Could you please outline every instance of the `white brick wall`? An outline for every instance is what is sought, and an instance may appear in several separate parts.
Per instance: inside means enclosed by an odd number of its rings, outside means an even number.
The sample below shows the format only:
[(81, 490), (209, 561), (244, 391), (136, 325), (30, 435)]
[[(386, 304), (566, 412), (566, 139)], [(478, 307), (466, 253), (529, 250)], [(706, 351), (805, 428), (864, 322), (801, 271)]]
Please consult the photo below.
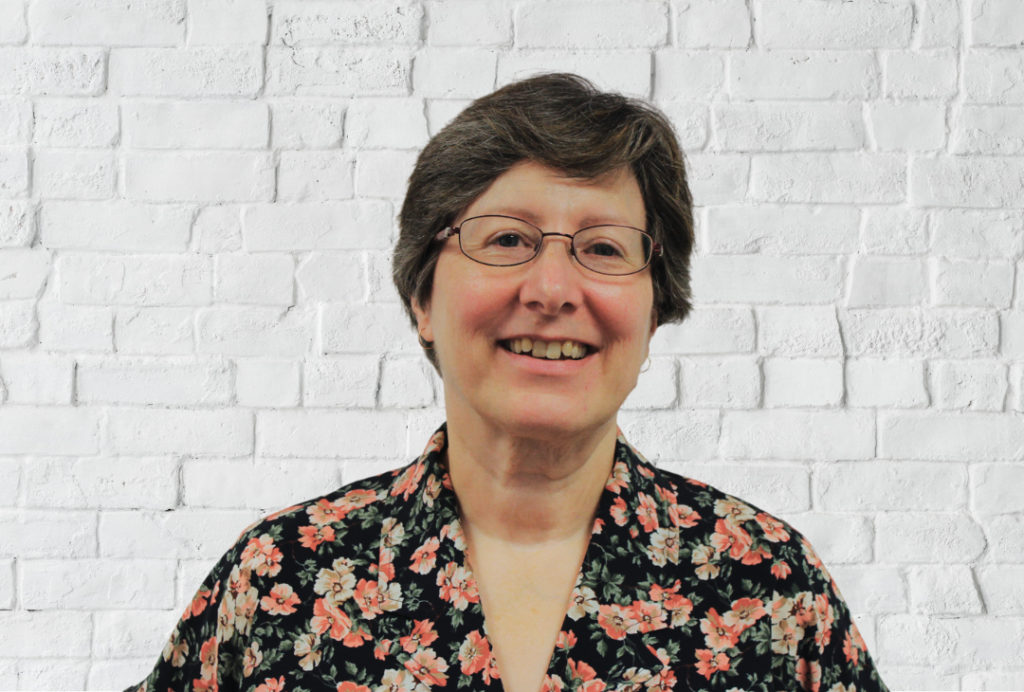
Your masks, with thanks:
[(389, 256), (405, 182), (421, 146), (472, 99), (537, 70), (575, 70), (604, 87), (653, 100), (673, 119), (688, 157), (699, 231), (693, 274), (694, 312), (683, 325), (666, 325), (654, 337), (651, 365), (624, 407), (619, 423), (647, 457), (775, 511), (806, 533), (828, 562), (891, 689), (1024, 689), (1024, 284), (1019, 277), (1024, 249), (1024, 1), (1001, 0), (401, 0), (324, 3), (290, 0), (0, 1), (0, 689), (120, 689), (141, 679), (201, 577), (242, 528), (260, 514), (406, 462), (443, 418), (443, 386), (422, 357), (391, 287)]

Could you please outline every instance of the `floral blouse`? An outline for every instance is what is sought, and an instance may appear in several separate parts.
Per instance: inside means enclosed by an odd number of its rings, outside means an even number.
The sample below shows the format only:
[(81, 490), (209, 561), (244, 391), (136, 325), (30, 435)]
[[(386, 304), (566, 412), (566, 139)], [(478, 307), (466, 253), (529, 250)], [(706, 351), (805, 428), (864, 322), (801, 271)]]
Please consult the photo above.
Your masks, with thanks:
[[(501, 676), (489, 643), (479, 594), (467, 561), (454, 492), (445, 469), (446, 427), (442, 424), (419, 459), (400, 470), (350, 484), (330, 494), (277, 512), (251, 526), (217, 563), (176, 625), (153, 671), (134, 692), (192, 691), (197, 692), (433, 692), (440, 688), (502, 692)], [(593, 532), (540, 692), (656, 692), (666, 690), (859, 692), (886, 690), (836, 585), (807, 540), (785, 522), (707, 485), (655, 468), (619, 432), (613, 468), (601, 498)]]

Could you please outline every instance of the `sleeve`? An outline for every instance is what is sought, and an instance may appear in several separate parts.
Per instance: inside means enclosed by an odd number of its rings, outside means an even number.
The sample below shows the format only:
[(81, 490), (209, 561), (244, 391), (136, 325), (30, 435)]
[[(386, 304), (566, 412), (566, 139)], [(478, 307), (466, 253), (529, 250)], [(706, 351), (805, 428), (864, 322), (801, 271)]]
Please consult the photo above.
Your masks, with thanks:
[(257, 609), (257, 588), (251, 584), (251, 569), (245, 566), (245, 556), (240, 541), (221, 557), (201, 585), (174, 628), (153, 669), (144, 681), (125, 692), (233, 692), (239, 689), (246, 658), (253, 654), (246, 649)]
[(776, 590), (772, 604), (772, 642), (775, 688), (800, 692), (889, 692), (879, 674), (837, 585), (806, 538), (796, 533), (794, 539), (792, 574), (785, 589)]

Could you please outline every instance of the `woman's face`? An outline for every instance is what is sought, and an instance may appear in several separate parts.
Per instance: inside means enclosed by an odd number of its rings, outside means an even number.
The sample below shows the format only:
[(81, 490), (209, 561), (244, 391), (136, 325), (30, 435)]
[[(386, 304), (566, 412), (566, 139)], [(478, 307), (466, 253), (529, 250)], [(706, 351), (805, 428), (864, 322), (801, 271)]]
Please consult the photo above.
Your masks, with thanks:
[[(461, 253), (458, 237), (445, 240), (436, 265), (431, 302), (426, 306), (414, 306), (423, 338), (434, 342), (445, 386), (446, 411), (450, 422), (474, 415), (511, 433), (534, 437), (555, 436), (594, 429), (612, 420), (635, 384), (656, 325), (650, 268), (629, 276), (605, 276), (581, 267), (570, 255), (569, 238), (545, 237), (540, 255), (526, 264), (504, 267), (488, 266), (473, 261)], [(455, 220), (454, 226), (473, 216), (496, 214), (519, 217), (548, 232), (570, 235), (587, 226), (610, 224), (647, 228), (644, 202), (634, 175), (626, 169), (596, 182), (574, 180), (536, 163), (523, 161), (502, 175)], [(510, 341), (526, 337), (548, 343), (569, 341), (587, 345), (587, 355), (579, 359), (552, 360), (509, 351)]]

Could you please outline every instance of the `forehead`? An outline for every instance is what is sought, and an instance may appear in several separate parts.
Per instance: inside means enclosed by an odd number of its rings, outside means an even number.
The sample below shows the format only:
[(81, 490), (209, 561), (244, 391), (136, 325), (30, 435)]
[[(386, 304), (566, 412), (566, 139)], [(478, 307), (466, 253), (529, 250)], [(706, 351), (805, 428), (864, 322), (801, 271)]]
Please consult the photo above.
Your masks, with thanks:
[(460, 218), (491, 213), (518, 216), (539, 225), (557, 216), (566, 216), (583, 225), (598, 223), (616, 223), (644, 228), (645, 210), (643, 198), (635, 176), (628, 168), (619, 169), (594, 180), (583, 180), (566, 176), (563, 172), (530, 161), (517, 164), (494, 180), (490, 186), (460, 214)]

